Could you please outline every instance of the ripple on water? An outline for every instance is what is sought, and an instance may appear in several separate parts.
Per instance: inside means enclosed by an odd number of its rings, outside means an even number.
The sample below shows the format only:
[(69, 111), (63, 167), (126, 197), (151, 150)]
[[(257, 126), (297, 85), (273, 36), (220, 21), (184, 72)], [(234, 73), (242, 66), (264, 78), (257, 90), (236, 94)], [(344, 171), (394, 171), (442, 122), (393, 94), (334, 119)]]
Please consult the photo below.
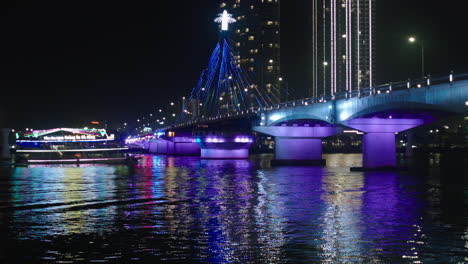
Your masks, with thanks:
[(466, 187), (457, 185), (442, 171), (422, 171), (421, 175), (392, 172), (350, 172), (349, 167), (360, 165), (361, 156), (354, 154), (326, 154), (327, 167), (268, 167), (269, 155), (256, 156), (249, 160), (203, 160), (193, 157), (168, 157), (145, 155), (137, 166), (59, 166), (16, 168), (0, 181), (0, 240), (5, 247), (0, 250), (0, 263), (144, 263), (156, 261), (174, 263), (429, 263), (462, 263), (466, 257), (468, 231), (463, 214)]

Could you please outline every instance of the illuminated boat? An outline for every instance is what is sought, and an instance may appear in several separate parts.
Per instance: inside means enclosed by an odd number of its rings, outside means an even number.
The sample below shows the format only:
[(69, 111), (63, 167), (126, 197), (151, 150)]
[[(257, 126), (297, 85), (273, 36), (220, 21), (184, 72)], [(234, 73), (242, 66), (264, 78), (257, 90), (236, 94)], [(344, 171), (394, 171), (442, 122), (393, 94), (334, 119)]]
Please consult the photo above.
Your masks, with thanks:
[(36, 130), (25, 133), (16, 133), (16, 148), (14, 152), (16, 164), (74, 164), (97, 163), (132, 164), (137, 162), (138, 157), (134, 156), (128, 154), (128, 148), (115, 140), (114, 134), (109, 135), (105, 129), (87, 128), (82, 129), (70, 128), (57, 128), (45, 130)]

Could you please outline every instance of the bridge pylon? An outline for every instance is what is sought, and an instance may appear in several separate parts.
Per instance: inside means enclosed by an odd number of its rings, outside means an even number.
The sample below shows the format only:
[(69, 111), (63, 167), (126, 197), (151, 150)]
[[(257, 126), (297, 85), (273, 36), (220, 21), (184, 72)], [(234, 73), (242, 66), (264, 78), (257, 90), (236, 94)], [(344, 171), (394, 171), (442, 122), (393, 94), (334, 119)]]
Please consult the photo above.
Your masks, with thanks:
[(362, 145), (363, 149), (363, 159), (362, 168), (354, 168), (354, 170), (380, 170), (397, 169), (396, 149), (396, 138), (395, 134), (427, 123), (428, 121), (421, 118), (393, 118), (357, 118), (344, 122), (345, 125), (364, 132)]
[(340, 129), (332, 125), (328, 126), (257, 126), (252, 129), (255, 131), (270, 135), (275, 137), (275, 158), (271, 164), (274, 165), (305, 165), (322, 166), (326, 165), (326, 161), (322, 157), (322, 138), (332, 136), (340, 132)]

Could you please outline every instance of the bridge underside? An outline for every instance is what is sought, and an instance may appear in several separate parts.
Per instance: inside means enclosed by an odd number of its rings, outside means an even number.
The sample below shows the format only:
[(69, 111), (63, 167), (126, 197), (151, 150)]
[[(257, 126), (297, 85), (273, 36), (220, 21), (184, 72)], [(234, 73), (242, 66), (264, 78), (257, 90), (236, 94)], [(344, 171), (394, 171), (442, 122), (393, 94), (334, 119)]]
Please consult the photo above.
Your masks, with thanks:
[(187, 137), (182, 137), (160, 138), (150, 141), (149, 148), (149, 153), (160, 154), (171, 155), (192, 156), (196, 156), (200, 155), (200, 148), (196, 142), (194, 142), (193, 137), (189, 137), (185, 136)]
[(294, 126), (287, 126), (283, 124), (282, 126), (271, 126), (267, 127), (263, 126), (258, 126), (254, 127), (255, 131), (273, 136), (275, 137), (275, 160), (272, 161), (272, 165), (325, 165), (325, 160), (322, 159), (322, 138), (332, 136), (340, 131), (335, 126), (315, 124), (317, 125), (312, 126), (308, 123), (301, 126), (296, 125)]
[(430, 119), (416, 118), (398, 119), (391, 117), (393, 118), (357, 118), (343, 123), (347, 126), (365, 132), (363, 136), (363, 169), (372, 169), (395, 168), (397, 167), (396, 153), (396, 139), (395, 134), (422, 125), (427, 124)]

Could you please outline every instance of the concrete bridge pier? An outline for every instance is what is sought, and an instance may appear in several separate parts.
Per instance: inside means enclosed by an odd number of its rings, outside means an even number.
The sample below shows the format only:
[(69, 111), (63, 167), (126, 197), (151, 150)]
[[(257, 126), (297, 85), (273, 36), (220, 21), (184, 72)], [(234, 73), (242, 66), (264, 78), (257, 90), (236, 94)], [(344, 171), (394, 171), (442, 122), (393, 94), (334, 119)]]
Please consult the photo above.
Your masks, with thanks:
[(187, 156), (196, 156), (200, 155), (200, 148), (193, 137), (194, 136), (177, 136), (175, 137), (165, 137), (154, 139), (149, 142), (149, 151), (150, 153), (170, 155)]
[(345, 125), (364, 132), (362, 145), (363, 151), (363, 168), (352, 168), (352, 170), (391, 170), (397, 168), (396, 147), (396, 138), (395, 133), (400, 132), (422, 125), (423, 125), (427, 122), (423, 119), (402, 119), (380, 118), (357, 118), (343, 123)]
[(243, 135), (232, 136), (212, 135), (205, 135), (203, 136), (197, 136), (196, 141), (201, 148), (200, 155), (201, 159), (248, 159), (249, 155), (249, 149), (254, 140), (251, 136)]
[(255, 131), (274, 136), (275, 138), (275, 158), (272, 162), (272, 165), (301, 165), (324, 166), (326, 162), (322, 157), (322, 142), (321, 138), (331, 136), (338, 133), (339, 129), (333, 126), (300, 126), (272, 126), (268, 127), (264, 126), (258, 126), (253, 128)]
[(9, 143), (9, 136), (11, 129), (5, 128), (1, 128), (0, 131), (0, 163), (5, 162), (9, 162), (11, 161), (11, 157)]

